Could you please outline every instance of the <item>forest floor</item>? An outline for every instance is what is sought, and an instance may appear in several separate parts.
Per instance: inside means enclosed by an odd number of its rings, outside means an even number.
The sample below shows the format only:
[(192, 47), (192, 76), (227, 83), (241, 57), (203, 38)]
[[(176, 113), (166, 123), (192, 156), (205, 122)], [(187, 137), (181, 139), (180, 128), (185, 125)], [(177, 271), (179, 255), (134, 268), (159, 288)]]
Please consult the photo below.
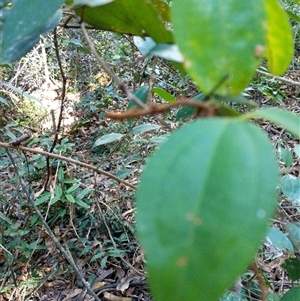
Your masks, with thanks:
[[(50, 35), (42, 41), (25, 57), (15, 64), (11, 70), (1, 71), (0, 94), (4, 100), (0, 101), (0, 136), (3, 143), (12, 141), (26, 132), (31, 132), (31, 138), (21, 145), (42, 151), (51, 152), (59, 156), (47, 161), (47, 156), (22, 150), (0, 148), (0, 301), (66, 300), (94, 300), (84, 285), (77, 272), (86, 280), (101, 300), (153, 300), (148, 288), (143, 253), (135, 234), (135, 189), (147, 160), (170, 132), (189, 120), (177, 121), (175, 109), (165, 116), (140, 117), (132, 122), (111, 120), (105, 117), (106, 112), (125, 111), (128, 102), (123, 93), (101, 69), (94, 58), (85, 52), (80, 40), (73, 38), (78, 34), (61, 33), (59, 44), (62, 63), (67, 80), (65, 101), (61, 107), (61, 98), (63, 86), (52, 44), (54, 38)], [(269, 223), (283, 235), (278, 237), (278, 244), (266, 237), (255, 259), (261, 278), (256, 277), (256, 271), (250, 268), (239, 279), (231, 292), (225, 294), (221, 300), (261, 300), (261, 279), (265, 280), (264, 289), (269, 295), (268, 300), (274, 300), (292, 287), (293, 279), (282, 266), (290, 258), (300, 259), (300, 250), (291, 248), (286, 235), (285, 225), (300, 222), (300, 198), (291, 195), (299, 192), (299, 181), (295, 186), (279, 197), (277, 214)], [(133, 91), (148, 83), (150, 78), (154, 80), (154, 86), (165, 90), (177, 98), (181, 96), (190, 97), (199, 92), (189, 78), (183, 78), (167, 62), (159, 60), (156, 64), (142, 57), (132, 43), (131, 38), (105, 33), (93, 33), (97, 48), (112, 69), (126, 84)], [(277, 106), (300, 114), (300, 86), (292, 83), (300, 81), (300, 44), (298, 44), (291, 67), (283, 77), (286, 81), (258, 73), (246, 90), (247, 97), (259, 106)], [(277, 154), (283, 177), (299, 180), (300, 160), (299, 141), (283, 130), (267, 122), (261, 122), (260, 126), (268, 133)], [(24, 183), (52, 232), (67, 254), (63, 254), (41, 221), (24, 190)], [(133, 133), (132, 129), (141, 124), (153, 124), (159, 127)], [(106, 134), (122, 135), (121, 139), (98, 140)], [(51, 150), (57, 129), (58, 119), (61, 124), (55, 147)], [(232, 105), (235, 109), (242, 112), (249, 109), (242, 105)], [(84, 166), (70, 162), (70, 158), (87, 164)], [(163, 99), (156, 95), (152, 101), (163, 103)], [(75, 272), (69, 261), (74, 262), (79, 270)]]

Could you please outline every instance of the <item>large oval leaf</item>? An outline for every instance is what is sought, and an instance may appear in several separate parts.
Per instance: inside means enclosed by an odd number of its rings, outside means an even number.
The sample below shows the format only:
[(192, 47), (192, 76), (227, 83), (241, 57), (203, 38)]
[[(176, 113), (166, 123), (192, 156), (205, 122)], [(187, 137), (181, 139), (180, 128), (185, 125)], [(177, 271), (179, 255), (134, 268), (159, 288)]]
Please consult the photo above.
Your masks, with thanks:
[(208, 300), (216, 300), (236, 279), (246, 268), (255, 254), (260, 243), (267, 231), (268, 221), (276, 206), (276, 186), (279, 180), (275, 156), (267, 137), (260, 129), (249, 123), (233, 119), (216, 118), (212, 119), (200, 120), (184, 126), (174, 133), (170, 137), (150, 160), (141, 178), (141, 183), (137, 193), (137, 229), (139, 238), (146, 252), (150, 285), (156, 301), (175, 300), (185, 300), (188, 292), (189, 301)]
[(185, 65), (191, 76), (200, 86), (203, 92), (208, 93), (221, 83), (222, 84), (217, 93), (226, 95), (229, 93), (234, 95), (239, 93), (246, 87), (260, 62), (266, 42), (265, 39), (266, 33), (264, 23), (266, 23), (266, 14), (263, 0), (229, 0), (225, 1), (221, 0), (184, 0), (172, 0), (172, 15), (175, 37), (178, 43), (179, 47), (185, 58)]

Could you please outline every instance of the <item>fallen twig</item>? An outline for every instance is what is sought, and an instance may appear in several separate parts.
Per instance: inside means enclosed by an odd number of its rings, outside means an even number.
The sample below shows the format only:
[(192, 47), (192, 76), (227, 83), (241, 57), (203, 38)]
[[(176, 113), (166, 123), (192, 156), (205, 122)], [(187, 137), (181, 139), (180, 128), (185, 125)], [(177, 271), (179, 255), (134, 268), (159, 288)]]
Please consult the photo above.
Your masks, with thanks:
[(0, 142), (0, 147), (8, 148), (13, 149), (19, 149), (23, 151), (42, 155), (48, 157), (57, 159), (65, 161), (80, 166), (90, 169), (100, 174), (102, 174), (110, 178), (115, 180), (120, 183), (135, 190), (137, 188), (136, 187), (128, 182), (121, 179), (108, 172), (102, 170), (92, 165), (70, 158), (64, 157), (66, 156), (59, 155), (34, 148), (30, 148), (22, 146), (15, 146), (8, 143), (6, 143)]

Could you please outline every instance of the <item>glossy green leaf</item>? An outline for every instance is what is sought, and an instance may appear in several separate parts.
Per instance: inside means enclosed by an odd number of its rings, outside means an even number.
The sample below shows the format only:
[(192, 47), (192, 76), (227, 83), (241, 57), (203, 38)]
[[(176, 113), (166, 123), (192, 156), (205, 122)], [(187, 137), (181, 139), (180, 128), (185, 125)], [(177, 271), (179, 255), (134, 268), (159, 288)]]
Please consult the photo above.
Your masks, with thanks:
[(62, 15), (60, 7), (64, 2), (64, 0), (52, 0), (50, 6), (48, 0), (19, 0), (13, 2), (12, 7), (7, 14), (0, 34), (2, 38), (2, 43), (0, 43), (0, 63), (7, 63), (15, 61), (30, 51), (39, 40), (41, 35), (46, 33), (57, 25)]
[(172, 134), (148, 162), (142, 175), (137, 195), (137, 232), (146, 254), (150, 285), (155, 301), (170, 300), (174, 301), (185, 300), (188, 291), (189, 301), (208, 300), (217, 300), (236, 280), (253, 258), (267, 230), (268, 222), (276, 207), (276, 187), (278, 183), (278, 169), (274, 153), (266, 135), (257, 126), (235, 119), (215, 118), (199, 120), (183, 126)]
[(192, 0), (173, 0), (171, 9), (175, 38), (184, 57), (185, 61), (185, 66), (189, 72), (190, 76), (195, 80), (205, 94), (209, 93), (217, 87), (217, 94), (228, 95), (237, 95), (247, 86), (260, 62), (263, 54), (263, 50), (266, 44), (266, 33), (264, 25), (266, 22), (266, 13), (264, 7), (264, 0), (243, 0), (245, 1), (235, 0), (226, 1), (220, 0), (211, 1), (209, 0), (200, 0), (196, 1)]
[(175, 97), (171, 94), (165, 90), (157, 87), (156, 87), (152, 89), (153, 93), (158, 95), (159, 96), (163, 99), (169, 102), (174, 102), (176, 101), (176, 97)]
[(287, 249), (288, 250), (293, 253), (294, 251), (293, 246), (291, 242), (285, 234), (278, 229), (273, 227), (270, 227), (268, 232), (267, 234), (267, 238), (269, 239), (273, 246), (281, 250)]
[(291, 27), (287, 15), (277, 0), (265, 0), (265, 5), (267, 13), (267, 50), (266, 54), (268, 61), (268, 65), (270, 72), (276, 75), (279, 75), (285, 72), (289, 65), (292, 59), (293, 55), (293, 37)]
[(145, 124), (141, 124), (134, 127), (130, 132), (131, 134), (136, 135), (144, 133), (152, 130), (156, 130), (160, 128), (160, 126), (156, 124), (144, 123)]
[(262, 108), (254, 111), (246, 115), (245, 116), (245, 117), (249, 118), (258, 118), (265, 119), (278, 125), (284, 128), (288, 131), (290, 132), (297, 137), (300, 138), (300, 116), (288, 111), (281, 109), (273, 107), (265, 107), (267, 108)]
[[(288, 278), (294, 281), (300, 280), (300, 260), (297, 258), (288, 258), (284, 263), (282, 266), (288, 273)], [(300, 294), (298, 294), (298, 297), (300, 297)], [(286, 299), (290, 301), (292, 299)], [(300, 286), (299, 287), (300, 289)]]
[(300, 224), (299, 222), (297, 223), (290, 223), (285, 226), (285, 230), (287, 231), (287, 235), (289, 239), (292, 243), (295, 249), (299, 250), (300, 252)]
[(168, 21), (169, 17), (169, 6), (164, 2), (160, 0), (114, 0), (113, 2), (97, 7), (87, 7), (75, 9), (75, 12), (86, 22), (98, 29), (106, 30), (140, 36), (143, 37), (149, 36), (157, 43), (171, 43), (173, 40), (173, 36), (171, 32), (167, 30), (163, 21)]
[(168, 92), (166, 90), (156, 87), (154, 88), (153, 89), (153, 93), (158, 95), (165, 100), (169, 102), (175, 102), (176, 100), (176, 98)]
[(300, 178), (298, 178), (292, 175), (287, 175), (282, 178), (282, 180), (281, 189), (284, 195), (297, 205), (300, 205)]
[(120, 133), (111, 133), (102, 136), (95, 141), (92, 147), (92, 148), (99, 147), (97, 146), (108, 144), (116, 141), (122, 138), (124, 135)]

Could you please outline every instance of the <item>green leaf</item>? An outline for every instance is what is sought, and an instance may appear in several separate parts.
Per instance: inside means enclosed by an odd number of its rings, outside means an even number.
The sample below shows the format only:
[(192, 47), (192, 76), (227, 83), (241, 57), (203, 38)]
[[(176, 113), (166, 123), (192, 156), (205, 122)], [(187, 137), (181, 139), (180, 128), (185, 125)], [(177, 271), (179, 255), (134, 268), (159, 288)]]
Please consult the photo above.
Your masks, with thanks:
[(131, 173), (132, 173), (132, 171), (134, 170), (125, 168), (123, 169), (122, 169), (115, 173), (115, 176), (121, 179), (125, 178), (127, 176)]
[(270, 72), (276, 75), (279, 75), (285, 72), (289, 65), (292, 59), (293, 55), (293, 37), (291, 27), (287, 15), (277, 0), (265, 0), (265, 4), (267, 15), (267, 51), (266, 53)]
[(93, 148), (97, 147), (101, 145), (110, 144), (108, 143), (114, 142), (122, 138), (124, 135), (120, 133), (111, 133), (102, 136), (95, 141), (92, 147)]
[(107, 30), (115, 32), (129, 34), (144, 37), (149, 36), (157, 43), (173, 43), (173, 37), (171, 32), (167, 30), (163, 21), (168, 21), (169, 17), (169, 6), (161, 0), (116, 0), (105, 5), (94, 7), (87, 7), (75, 9), (77, 15), (83, 18), (83, 20), (98, 29)]
[(83, 208), (88, 210), (89, 208), (90, 210), (90, 205), (89, 205), (85, 203), (81, 200), (79, 199), (77, 199), (75, 200), (76, 204), (77, 204)]
[(148, 37), (142, 38), (138, 36), (134, 36), (133, 39), (133, 41), (135, 45), (142, 54), (143, 56), (147, 56), (150, 52), (152, 48), (154, 48), (156, 44), (152, 38)]
[[(145, 104), (146, 104), (147, 100), (147, 95), (149, 90), (149, 86), (147, 85), (145, 85), (140, 87), (134, 91), (134, 95), (138, 98)], [(138, 104), (132, 99), (128, 102), (127, 110), (134, 108), (140, 108)]]
[[(176, 115), (176, 121), (190, 117), (196, 113), (196, 108), (192, 106), (183, 106), (183, 107), (179, 109)], [(205, 95), (202, 93), (198, 93), (191, 98), (192, 100), (205, 101)]]
[(76, 201), (72, 194), (66, 194), (65, 196), (67, 200), (71, 203), (75, 203)]
[(1, 45), (0, 56), (0, 63), (9, 63), (18, 59), (30, 51), (39, 40), (41, 35), (46, 33), (57, 25), (62, 15), (60, 7), (64, 2), (64, 0), (52, 0), (50, 4), (48, 0), (32, 0), (30, 1), (24, 0), (13, 1), (12, 7), (9, 11), (4, 22), (3, 28), (0, 33), (3, 38)]
[[(300, 272), (299, 274), (300, 268), (300, 263), (299, 259), (295, 258), (290, 258), (286, 260), (282, 266), (287, 271), (289, 275), (289, 279), (293, 280), (294, 281), (300, 280)], [(300, 295), (299, 293), (298, 298)], [(300, 300), (298, 299), (297, 299), (298, 301)], [(291, 299), (286, 299), (289, 300)]]
[(283, 163), (284, 162), (286, 167), (290, 167), (292, 165), (293, 161), (293, 156), (291, 151), (287, 148), (280, 148), (280, 152), (279, 154), (282, 161), (283, 159)]
[(293, 202), (294, 202), (298, 205), (300, 205), (300, 178), (298, 178), (292, 175), (287, 175), (282, 178), (281, 189), (283, 194), (287, 197)]
[[(145, 85), (140, 87), (134, 91), (134, 95), (143, 103), (146, 104), (147, 102), (147, 97), (149, 89), (149, 86), (147, 85)], [(140, 108), (140, 106), (132, 99), (131, 98), (128, 104), (127, 109), (128, 110), (136, 108)], [(134, 119), (132, 118), (128, 118), (127, 121), (131, 125)]]
[(247, 122), (226, 118), (200, 119), (176, 130), (148, 162), (142, 175), (137, 195), (137, 233), (146, 254), (150, 286), (156, 301), (172, 300), (177, 301), (186, 300), (186, 293), (189, 293), (189, 301), (208, 300), (217, 300), (245, 269), (253, 258), (267, 230), (268, 222), (276, 207), (278, 172), (275, 155), (266, 135), (257, 127)]
[(292, 243), (295, 249), (300, 250), (300, 224), (299, 222), (297, 223), (290, 223), (285, 226), (285, 230), (287, 231), (287, 235), (289, 239)]
[(177, 45), (173, 44), (169, 44), (161, 43), (159, 44), (158, 44), (150, 51), (150, 55), (155, 56), (168, 60), (180, 63), (184, 62), (183, 61), (183, 57)]
[(45, 191), (40, 197), (35, 200), (35, 205), (37, 206), (46, 202), (47, 200), (48, 202), (51, 196), (51, 193), (49, 191)]
[(165, 136), (152, 136), (149, 141), (152, 143), (159, 144), (161, 144), (168, 140), (168, 137), (164, 135)]
[(280, 301), (299, 301), (300, 289), (300, 287), (292, 287), (288, 292), (284, 294)]
[(136, 135), (141, 134), (145, 132), (151, 131), (152, 130), (156, 130), (160, 128), (160, 126), (155, 124), (145, 123), (147, 124), (143, 124), (135, 126), (130, 132), (131, 134)]
[(9, 104), (8, 103), (4, 98), (0, 97), (0, 103), (1, 103), (9, 107)]
[(196, 1), (192, 0), (173, 0), (171, 8), (174, 29), (174, 33), (176, 40), (185, 60), (185, 66), (190, 75), (201, 88), (204, 93), (208, 94), (218, 86), (217, 94), (226, 95), (237, 95), (247, 86), (260, 63), (266, 43), (266, 31), (263, 24), (266, 23), (266, 14), (264, 6), (264, 0), (259, 0), (255, 1), (249, 0), (232, 0), (228, 1), (218, 0), (213, 1), (207, 0), (200, 0)]
[(76, 202), (79, 200), (81, 200), (87, 195), (90, 193), (90, 189), (88, 188), (86, 188), (80, 192), (76, 197)]
[(60, 200), (63, 195), (63, 191), (61, 187), (62, 186), (56, 185), (55, 190), (55, 196), (51, 199), (49, 204), (51, 205), (55, 204), (58, 200)]
[(291, 11), (287, 9), (285, 9), (285, 11), (289, 17), (290, 18), (298, 22), (300, 22), (300, 16), (299, 16), (295, 14)]
[(297, 137), (300, 138), (300, 130), (299, 126), (300, 122), (300, 116), (288, 111), (281, 109), (273, 107), (268, 107), (270, 108), (265, 107), (267, 108), (262, 108), (254, 111), (248, 114), (244, 115), (244, 117), (249, 118), (258, 118), (265, 119), (278, 125), (284, 128), (291, 133)]
[(153, 89), (153, 93), (158, 95), (165, 100), (169, 102), (175, 102), (176, 100), (176, 98), (168, 92), (166, 90), (156, 87), (154, 88)]
[(267, 235), (273, 246), (281, 250), (287, 249), (288, 250), (293, 253), (294, 253), (293, 245), (286, 235), (278, 229), (273, 227), (270, 227), (268, 232)]
[(76, 190), (80, 187), (81, 184), (80, 183), (76, 183), (74, 184), (69, 188), (66, 190), (66, 194), (70, 194), (72, 192)]

